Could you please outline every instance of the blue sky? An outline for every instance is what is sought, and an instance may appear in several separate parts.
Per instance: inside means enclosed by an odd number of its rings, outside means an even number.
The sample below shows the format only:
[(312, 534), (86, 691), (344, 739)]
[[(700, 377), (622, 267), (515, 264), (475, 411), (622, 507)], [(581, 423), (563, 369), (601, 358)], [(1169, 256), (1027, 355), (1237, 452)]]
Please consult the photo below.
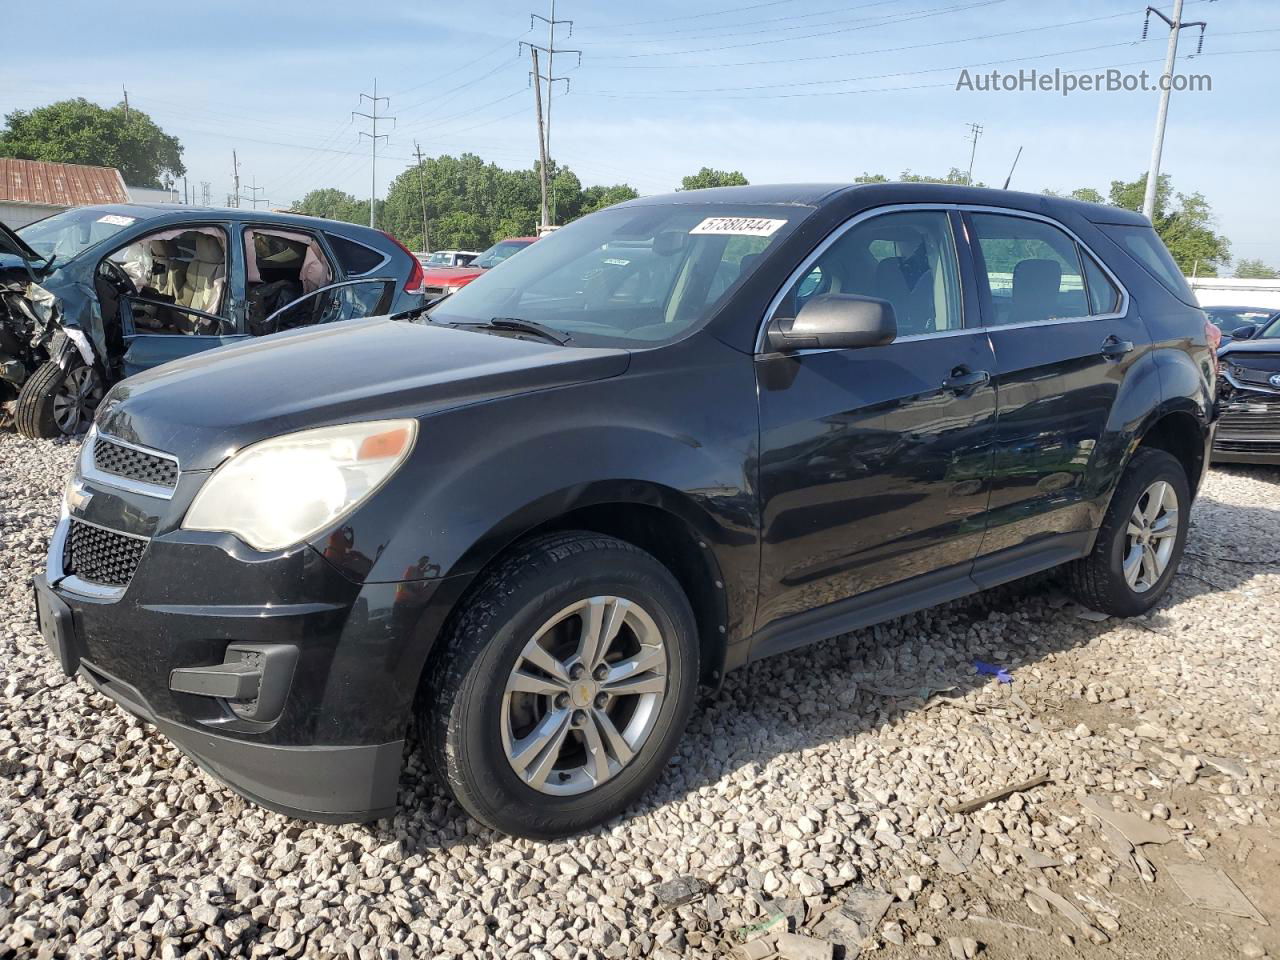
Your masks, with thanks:
[[(563, 28), (557, 44), (583, 51), (556, 59), (560, 83), (552, 105), (552, 153), (589, 184), (626, 181), (644, 193), (664, 192), (702, 165), (741, 169), (753, 182), (851, 179), (864, 172), (940, 172), (969, 164), (968, 122), (982, 123), (974, 177), (998, 187), (1022, 145), (1014, 188), (1066, 190), (1137, 177), (1149, 161), (1156, 92), (987, 93), (955, 90), (960, 70), (1160, 70), (1167, 32), (1157, 20), (1144, 43), (1139, 0), (1085, 0), (1062, 5), (1030, 0), (659, 0), (636, 4), (558, 0), (556, 15), (574, 21), (573, 35)], [(231, 188), (231, 151), (238, 150), (242, 180), (280, 207), (316, 187), (337, 186), (365, 199), (370, 185), (370, 151), (349, 116), (375, 79), (397, 121), (376, 170), (380, 196), (420, 143), (425, 155), (471, 151), (504, 166), (530, 166), (537, 153), (528, 57), (517, 41), (546, 42), (545, 26), (530, 30), (530, 11), (548, 14), (548, 1), (472, 4), (369, 0), (359, 4), (306, 2), (170, 4), (74, 1), (60, 6), (57, 25), (35, 4), (5, 11), (9, 37), (55, 35), (53, 43), (9, 44), (0, 67), (0, 113), (75, 95), (113, 104), (127, 85), (131, 102), (183, 141), (192, 190), (206, 179), (219, 204)], [(1212, 91), (1174, 93), (1163, 165), (1178, 189), (1206, 194), (1237, 257), (1259, 257), (1280, 268), (1280, 194), (1274, 176), (1280, 151), (1280, 5), (1262, 0), (1187, 0), (1183, 18), (1209, 21), (1202, 57), (1193, 58), (1196, 32), (1184, 30), (1178, 69), (1212, 76)]]

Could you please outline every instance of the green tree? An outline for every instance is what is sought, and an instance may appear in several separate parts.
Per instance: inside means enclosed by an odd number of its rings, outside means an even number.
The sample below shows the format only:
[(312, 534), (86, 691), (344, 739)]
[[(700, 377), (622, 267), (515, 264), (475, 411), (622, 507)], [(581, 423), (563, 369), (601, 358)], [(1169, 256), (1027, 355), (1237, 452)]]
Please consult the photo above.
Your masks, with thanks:
[(634, 188), (626, 184), (618, 184), (610, 186), (596, 186), (588, 187), (583, 191), (582, 208), (582, 213), (587, 214), (620, 203), (636, 198), (640, 195)]
[(369, 216), (368, 201), (361, 201), (352, 195), (334, 188), (324, 188), (308, 192), (303, 198), (292, 205), (290, 212), (353, 223), (367, 224)]
[[(1213, 212), (1206, 198), (1199, 192), (1188, 194), (1174, 192), (1169, 174), (1161, 174), (1158, 179), (1152, 223), (1157, 233), (1168, 248), (1178, 266), (1185, 273), (1216, 277), (1219, 267), (1225, 268), (1230, 258), (1230, 245), (1226, 237), (1215, 232)], [(1145, 173), (1132, 181), (1116, 180), (1111, 181), (1107, 203), (1136, 212), (1142, 209), (1146, 183)], [(1102, 203), (1101, 194), (1093, 188), (1083, 187), (1075, 190), (1070, 194), (1073, 198)]]
[(6, 116), (6, 128), (0, 132), (0, 156), (48, 162), (83, 164), (118, 168), (127, 184), (142, 187), (167, 187), (187, 172), (182, 160), (183, 148), (177, 138), (167, 134), (144, 112), (131, 107), (126, 113), (123, 103), (108, 109), (81, 98), (56, 102), (30, 111), (15, 110)]
[(969, 183), (967, 172), (953, 166), (944, 177), (938, 177), (913, 173), (910, 169), (904, 170), (899, 177), (900, 182), (921, 183), (936, 183), (960, 185), (986, 186), (981, 182)]
[[(379, 224), (409, 246), (422, 250), (423, 199), (425, 195), (431, 249), (482, 249), (507, 236), (532, 234), (536, 230), (540, 209), (540, 186), (536, 166), (517, 170), (504, 169), (473, 154), (427, 158), (406, 168), (391, 184)], [(625, 183), (607, 187), (585, 187), (570, 168), (550, 163), (548, 173), (555, 220), (562, 224), (606, 205), (638, 195)]]
[(727, 186), (739, 186), (748, 185), (748, 180), (739, 170), (729, 171), (718, 170), (704, 166), (695, 175), (683, 177), (681, 189), (688, 190)]
[[(945, 176), (940, 177), (914, 173), (909, 169), (902, 171), (895, 182), (921, 183), (935, 183), (961, 185), (969, 185), (966, 171), (952, 167)], [(870, 183), (885, 183), (894, 182), (888, 177), (883, 174), (873, 174), (865, 173), (855, 178), (855, 183), (863, 184)], [(973, 186), (985, 186), (980, 182), (975, 182)]]
[(1246, 279), (1280, 279), (1280, 271), (1268, 266), (1260, 259), (1245, 258), (1237, 261), (1234, 273), (1235, 278)]

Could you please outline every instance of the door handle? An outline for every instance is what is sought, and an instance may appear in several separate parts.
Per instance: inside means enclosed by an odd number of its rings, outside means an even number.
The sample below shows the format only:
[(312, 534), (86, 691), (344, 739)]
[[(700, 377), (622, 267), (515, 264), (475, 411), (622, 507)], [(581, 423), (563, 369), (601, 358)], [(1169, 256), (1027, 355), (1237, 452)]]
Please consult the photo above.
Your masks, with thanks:
[(1124, 340), (1112, 335), (1106, 338), (1101, 348), (1101, 353), (1105, 358), (1117, 361), (1135, 349), (1134, 343), (1129, 340)]
[(984, 370), (972, 371), (966, 366), (962, 365), (955, 368), (950, 376), (942, 381), (942, 388), (962, 393), (989, 383), (991, 379), (991, 372)]

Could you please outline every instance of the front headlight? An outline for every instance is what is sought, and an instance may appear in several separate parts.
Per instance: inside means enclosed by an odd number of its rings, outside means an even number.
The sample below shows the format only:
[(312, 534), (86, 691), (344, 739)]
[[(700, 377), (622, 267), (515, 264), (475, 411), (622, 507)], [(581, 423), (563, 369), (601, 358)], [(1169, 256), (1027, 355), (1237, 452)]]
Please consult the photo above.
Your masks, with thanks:
[(366, 422), (306, 430), (258, 442), (241, 450), (217, 468), (195, 498), (182, 523), (184, 529), (232, 533), (259, 551), (279, 550), (302, 541), (340, 519), (372, 495), (407, 458), (416, 437), (417, 421), (407, 419)]

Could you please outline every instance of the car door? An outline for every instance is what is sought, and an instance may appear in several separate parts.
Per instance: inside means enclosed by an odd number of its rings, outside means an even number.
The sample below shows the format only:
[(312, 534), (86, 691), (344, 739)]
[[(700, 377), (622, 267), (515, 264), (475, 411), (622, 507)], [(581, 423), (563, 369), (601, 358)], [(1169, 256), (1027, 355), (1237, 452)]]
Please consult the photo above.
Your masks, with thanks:
[[(130, 376), (163, 363), (244, 339), (239, 316), (242, 285), (224, 225), (196, 224), (167, 228), (142, 237), (106, 256), (98, 271), (115, 277), (118, 295), (117, 308), (125, 347), (122, 362), (124, 376)], [(119, 274), (124, 274), (132, 284), (119, 282)]]
[(1105, 491), (1094, 487), (1091, 470), (1123, 379), (1151, 342), (1144, 325), (1116, 278), (1065, 227), (1043, 217), (1010, 210), (976, 209), (964, 212), (984, 316), (994, 350), (996, 386), (999, 399), (988, 528), (981, 552), (984, 556), (1018, 548), (1032, 550), (1060, 545), (1068, 551), (1079, 547), (1096, 522), (1092, 502)]
[(957, 251), (958, 216), (942, 208), (907, 208), (856, 217), (810, 255), (775, 302), (771, 317), (793, 317), (809, 298), (822, 293), (858, 294), (886, 300), (894, 307), (899, 336), (886, 345), (853, 349), (804, 350), (786, 355), (763, 352), (756, 357), (760, 419), (759, 491), (762, 504), (762, 556), (757, 631), (793, 615), (921, 578), (962, 581), (978, 550), (984, 529), (996, 405), (991, 376), (995, 358), (981, 325), (971, 282), (962, 284), (962, 260)]

